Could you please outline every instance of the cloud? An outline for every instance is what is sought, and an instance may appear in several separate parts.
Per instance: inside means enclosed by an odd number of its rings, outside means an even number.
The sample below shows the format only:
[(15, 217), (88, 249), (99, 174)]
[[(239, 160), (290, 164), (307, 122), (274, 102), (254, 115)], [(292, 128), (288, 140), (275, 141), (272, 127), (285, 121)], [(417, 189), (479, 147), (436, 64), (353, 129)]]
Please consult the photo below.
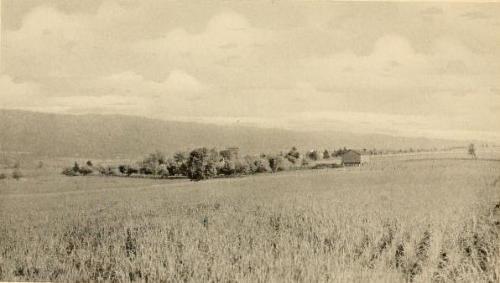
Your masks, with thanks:
[(138, 42), (135, 46), (134, 51), (144, 54), (148, 54), (152, 57), (157, 58), (157, 62), (167, 62), (174, 65), (189, 68), (197, 67), (206, 68), (211, 65), (212, 66), (226, 67), (237, 66), (243, 62), (255, 65), (256, 61), (250, 61), (256, 49), (270, 39), (270, 34), (264, 31), (252, 27), (245, 17), (232, 11), (224, 11), (212, 17), (207, 23), (205, 28), (202, 32), (194, 33), (188, 32), (183, 27), (178, 27), (170, 31), (160, 38), (145, 40)]
[(484, 86), (499, 84), (494, 78), (500, 70), (500, 64), (492, 62), (488, 56), (479, 56), (453, 40), (443, 39), (436, 41), (431, 51), (427, 53), (417, 52), (406, 38), (398, 35), (384, 35), (375, 42), (371, 53), (367, 55), (358, 55), (350, 51), (341, 52), (321, 57), (316, 56), (302, 61), (303, 65), (306, 70), (307, 80), (312, 82), (321, 89), (329, 89), (337, 91), (368, 90), (375, 91), (408, 91), (415, 90), (440, 91), (444, 90), (448, 91), (480, 88)]
[(195, 78), (183, 71), (179, 70), (173, 70), (164, 81), (158, 82), (149, 80), (134, 72), (130, 71), (110, 75), (98, 80), (93, 87), (98, 91), (108, 94), (112, 93), (116, 95), (150, 96), (167, 95), (171, 93), (195, 93), (203, 91), (207, 88)]
[(39, 85), (29, 82), (15, 82), (9, 75), (0, 75), (0, 108), (20, 108), (31, 105), (35, 104), (39, 99)]
[[(155, 115), (159, 118), (175, 118), (179, 116), (228, 117), (243, 117), (256, 123), (283, 125), (320, 125), (322, 120), (332, 116), (346, 125), (360, 124), (367, 128), (403, 129), (427, 119), (442, 130), (451, 125), (460, 125), (457, 119), (467, 120), (462, 126), (469, 129), (500, 129), (490, 121), (498, 120), (498, 98), (500, 63), (496, 42), (495, 26), (483, 21), (467, 21), (468, 18), (482, 19), (494, 10), (474, 6), (474, 12), (458, 6), (451, 8), (446, 5), (385, 5), (374, 7), (338, 3), (316, 6), (303, 3), (296, 6), (282, 5), (257, 13), (257, 9), (244, 9), (247, 4), (209, 5), (209, 9), (163, 1), (130, 1), (104, 0), (100, 6), (80, 12), (75, 9), (58, 10), (50, 1), (23, 14), (21, 24), (9, 24), (2, 34), (2, 66), (7, 75), (0, 80), (2, 89), (9, 89), (9, 95), (1, 94), (2, 105), (33, 107), (55, 111), (120, 112), (126, 114)], [(366, 119), (351, 113), (372, 113)], [(305, 121), (290, 122), (295, 114)], [(321, 116), (299, 114), (316, 112), (325, 114)], [(403, 116), (419, 116), (417, 122)], [(375, 115), (384, 117), (383, 121), (376, 120)]]

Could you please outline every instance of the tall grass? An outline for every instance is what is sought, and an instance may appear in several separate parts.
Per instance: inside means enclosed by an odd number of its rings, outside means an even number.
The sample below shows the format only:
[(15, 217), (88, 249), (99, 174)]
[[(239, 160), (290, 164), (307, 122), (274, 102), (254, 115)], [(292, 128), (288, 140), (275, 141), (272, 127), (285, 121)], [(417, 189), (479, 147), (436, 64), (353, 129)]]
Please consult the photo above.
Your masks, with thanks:
[[(253, 282), (284, 281), (314, 282), (321, 281), (409, 281), (424, 282), (437, 281), (498, 282), (500, 259), (498, 243), (499, 239), (493, 200), (498, 197), (498, 184), (492, 185), (500, 166), (492, 162), (426, 161), (421, 162), (385, 164), (337, 171), (327, 170), (290, 172), (273, 176), (259, 176), (233, 180), (215, 180), (197, 183), (175, 183), (161, 187), (120, 186), (85, 193), (88, 189), (98, 187), (103, 178), (91, 177), (44, 183), (39, 186), (61, 186), (61, 194), (28, 194), (10, 189), (0, 195), (0, 280), (21, 281), (143, 281), (154, 282), (249, 281)], [(25, 182), (26, 190), (33, 185)]]

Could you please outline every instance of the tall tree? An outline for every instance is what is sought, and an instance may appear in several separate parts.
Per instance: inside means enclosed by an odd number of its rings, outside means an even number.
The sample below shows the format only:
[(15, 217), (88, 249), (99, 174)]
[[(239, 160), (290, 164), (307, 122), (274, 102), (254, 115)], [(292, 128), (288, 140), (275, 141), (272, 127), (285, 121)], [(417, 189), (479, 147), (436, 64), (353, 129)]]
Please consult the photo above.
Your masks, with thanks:
[(472, 156), (472, 158), (477, 159), (475, 147), (473, 143), (471, 143), (468, 148), (468, 154)]

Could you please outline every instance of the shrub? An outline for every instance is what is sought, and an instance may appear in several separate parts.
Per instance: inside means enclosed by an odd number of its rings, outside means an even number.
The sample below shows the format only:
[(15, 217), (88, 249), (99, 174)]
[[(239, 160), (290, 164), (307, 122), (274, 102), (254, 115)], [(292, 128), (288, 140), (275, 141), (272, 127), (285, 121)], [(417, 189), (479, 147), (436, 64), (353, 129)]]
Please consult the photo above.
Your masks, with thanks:
[(109, 169), (112, 169), (108, 166), (109, 167), (105, 167), (101, 165), (97, 166), (96, 170), (102, 175), (107, 176), (112, 174), (108, 174), (110, 173)]
[(17, 169), (12, 172), (12, 177), (17, 180), (18, 180), (23, 177), (23, 174)]
[(0, 180), (6, 179), (7, 177), (7, 175), (3, 173), (0, 173)]
[(210, 151), (206, 148), (199, 148), (191, 151), (187, 165), (187, 176), (192, 180), (201, 180), (211, 178), (217, 175), (217, 166), (219, 162), (219, 156), (218, 152), (214, 149), (210, 150)]
[(82, 175), (85, 176), (93, 173), (93, 169), (91, 167), (87, 166), (83, 166), (81, 167), (80, 167), (78, 172)]
[(126, 165), (122, 165), (124, 164), (118, 166), (119, 173), (120, 172), (122, 174), (127, 174), (128, 168), (130, 166)]
[(132, 174), (136, 174), (140, 173), (140, 168), (139, 168), (136, 166), (127, 165), (126, 168), (125, 174), (128, 176), (131, 176)]
[(69, 167), (65, 168), (62, 172), (62, 174), (63, 174), (67, 176), (79, 176), (79, 172), (74, 170), (74, 167)]
[(284, 157), (290, 162), (294, 164), (298, 163), (298, 162), (300, 159), (300, 154), (297, 149), (296, 147), (292, 147), (292, 148)]
[(315, 161), (320, 159), (320, 156), (318, 152), (319, 151), (313, 150), (307, 153), (307, 157), (311, 160), (314, 160)]
[(270, 165), (269, 167), (269, 162), (266, 158), (260, 157), (254, 157), (248, 156), (244, 159), (248, 163), (250, 173), (254, 174), (257, 173), (261, 173), (270, 172), (271, 170)]
[(224, 160), (221, 165), (219, 169), (218, 168), (218, 173), (221, 174), (228, 176), (237, 174), (236, 173), (236, 165), (234, 161), (228, 160)]
[(75, 161), (73, 168), (71, 169), (75, 172), (79, 172), (80, 167), (78, 163), (76, 162)]
[(272, 172), (285, 171), (289, 170), (295, 165), (286, 158), (281, 157), (283, 156), (275, 156), (277, 157), (273, 157), (269, 158), (269, 164), (272, 171)]
[(170, 174), (169, 172), (166, 164), (162, 164), (158, 166), (157, 174), (162, 178), (166, 178), (170, 176)]
[[(139, 173), (141, 174), (148, 175), (152, 175), (156, 174), (156, 172), (155, 167), (149, 166), (149, 164), (143, 164), (139, 169)], [(131, 175), (129, 174), (127, 173), (127, 175)]]
[(242, 175), (248, 174), (251, 173), (249, 164), (242, 160), (236, 160), (235, 163), (235, 174)]
[(330, 158), (330, 154), (328, 150), (324, 149), (326, 150), (323, 152), (323, 159), (329, 159)]

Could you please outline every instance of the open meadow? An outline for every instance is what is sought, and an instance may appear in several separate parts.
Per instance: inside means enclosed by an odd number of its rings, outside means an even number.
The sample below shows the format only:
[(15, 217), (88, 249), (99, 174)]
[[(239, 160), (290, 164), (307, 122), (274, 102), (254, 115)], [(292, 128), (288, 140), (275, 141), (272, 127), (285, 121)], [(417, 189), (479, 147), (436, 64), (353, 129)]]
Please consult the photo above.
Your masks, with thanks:
[(370, 282), (433, 281), (498, 282), (500, 273), (499, 233), (498, 229), (500, 192), (500, 162), (498, 153), (480, 154), (476, 161), (462, 153), (438, 153), (376, 157), (366, 166), (347, 168), (291, 171), (272, 174), (194, 182), (185, 179), (169, 180), (92, 176), (84, 177), (65, 177), (55, 170), (16, 181), (12, 179), (0, 180), (0, 281), (42, 281), (79, 282), (97, 281), (196, 282), (277, 282), (326, 282)]

